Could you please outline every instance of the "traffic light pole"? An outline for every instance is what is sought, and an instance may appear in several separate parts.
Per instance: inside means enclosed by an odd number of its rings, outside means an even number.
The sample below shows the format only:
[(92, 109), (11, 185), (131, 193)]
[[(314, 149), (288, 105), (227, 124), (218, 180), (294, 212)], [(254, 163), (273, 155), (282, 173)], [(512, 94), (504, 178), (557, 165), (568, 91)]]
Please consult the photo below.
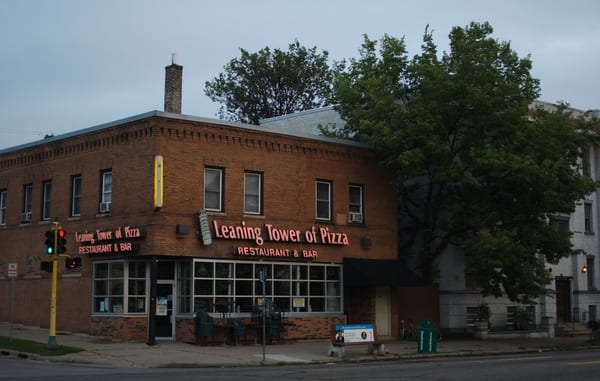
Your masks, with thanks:
[[(56, 321), (57, 291), (58, 269), (58, 254), (55, 249), (52, 258), (52, 278), (51, 293), (50, 314), (50, 318), (49, 335), (47, 347), (50, 348), (54, 348), (57, 346), (56, 335)], [(57, 230), (55, 230), (56, 235)]]
[(51, 289), (50, 312), (50, 316), (49, 335), (47, 347), (50, 348), (54, 348), (57, 346), (56, 335), (56, 321), (57, 299), (57, 291), (58, 269), (58, 255), (57, 244), (58, 232), (62, 227), (56, 222), (54, 222), (52, 230), (54, 235), (53, 245), (52, 262), (52, 280)]

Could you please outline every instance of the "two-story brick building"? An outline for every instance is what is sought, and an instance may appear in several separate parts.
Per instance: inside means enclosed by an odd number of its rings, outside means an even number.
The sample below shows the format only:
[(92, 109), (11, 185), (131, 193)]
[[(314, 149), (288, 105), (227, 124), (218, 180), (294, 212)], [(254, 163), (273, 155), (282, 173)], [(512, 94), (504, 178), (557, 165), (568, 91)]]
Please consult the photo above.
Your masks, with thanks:
[[(51, 274), (41, 270), (41, 262), (49, 260), (44, 251), (44, 235), (57, 221), (67, 233), (67, 248), (71, 257), (82, 257), (81, 271), (67, 271), (61, 258), (58, 275), (57, 329), (130, 340), (170, 339), (194, 341), (194, 312), (207, 307), (216, 319), (223, 313), (249, 322), (255, 309), (263, 304), (263, 295), (281, 310), (293, 328), (283, 333), (287, 339), (328, 337), (332, 323), (374, 322), (381, 336), (396, 336), (403, 305), (411, 298), (401, 286), (415, 284), (415, 280), (397, 260), (396, 209), (393, 181), (368, 147), (355, 142), (190, 116), (181, 115), (181, 65), (167, 66), (165, 112), (155, 111), (0, 151), (0, 298), (8, 300), (14, 284), (15, 303), (12, 314), (16, 323), (48, 327)], [(9, 277), (8, 264), (17, 264), (17, 278)], [(0, 319), (9, 321), (9, 308), (1, 308)], [(437, 320), (435, 303), (424, 303), (433, 310), (432, 319)], [(421, 308), (412, 302), (412, 310)]]

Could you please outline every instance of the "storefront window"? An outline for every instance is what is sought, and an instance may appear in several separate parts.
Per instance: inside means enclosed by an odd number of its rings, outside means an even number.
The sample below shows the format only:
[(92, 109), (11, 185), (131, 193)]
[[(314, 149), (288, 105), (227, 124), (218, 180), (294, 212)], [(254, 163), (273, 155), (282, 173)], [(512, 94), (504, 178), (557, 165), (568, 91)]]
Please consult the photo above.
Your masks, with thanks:
[(146, 263), (143, 261), (128, 262), (128, 291), (127, 295), (128, 301), (128, 308), (127, 312), (132, 313), (144, 313), (146, 310), (145, 304), (146, 298)]
[(94, 262), (93, 299), (93, 313), (117, 314), (130, 313), (146, 313), (147, 309), (146, 303), (147, 285), (147, 270), (145, 261), (133, 261), (129, 262), (121, 261)]
[[(272, 300), (279, 309), (285, 312), (342, 312), (341, 279), (341, 265), (334, 265), (283, 263), (252, 263), (232, 261), (218, 261), (195, 259), (193, 265), (193, 302), (194, 309), (205, 308), (212, 312), (252, 312), (262, 298), (264, 285), (265, 298)], [(261, 271), (267, 276), (264, 283), (259, 280)]]
[(116, 262), (102, 262), (94, 264), (94, 313), (123, 313), (124, 285), (124, 261)]
[(180, 313), (187, 313), (191, 312), (191, 301), (192, 297), (191, 286), (192, 282), (191, 269), (192, 265), (190, 260), (190, 262), (180, 262), (178, 268), (178, 288), (179, 292), (178, 307)]

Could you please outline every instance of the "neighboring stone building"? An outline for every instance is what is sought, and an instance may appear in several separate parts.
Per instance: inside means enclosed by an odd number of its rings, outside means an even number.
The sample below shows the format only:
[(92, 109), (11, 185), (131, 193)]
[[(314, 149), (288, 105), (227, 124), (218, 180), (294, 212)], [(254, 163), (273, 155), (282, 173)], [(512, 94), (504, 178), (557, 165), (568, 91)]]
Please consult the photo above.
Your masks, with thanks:
[[(533, 312), (536, 328), (553, 333), (556, 322), (583, 322), (600, 319), (600, 292), (598, 288), (600, 281), (600, 236), (598, 232), (600, 209), (600, 194), (597, 190), (576, 204), (576, 211), (572, 215), (554, 216), (554, 221), (559, 229), (569, 229), (572, 233), (573, 255), (560, 261), (559, 265), (548, 265), (548, 269), (555, 275), (554, 280), (548, 287), (549, 291), (548, 295), (539, 299), (535, 305), (524, 307)], [(465, 260), (461, 250), (450, 250), (437, 261), (440, 271), (438, 280), (439, 288), (440, 327), (445, 334), (469, 334), (475, 331), (475, 320), (482, 304), (489, 306), (491, 328), (497, 330), (510, 330), (513, 326), (513, 314), (517, 305), (509, 300), (501, 298), (484, 298), (474, 283), (465, 276)], [(317, 125), (344, 126), (338, 114), (330, 107), (264, 120), (264, 125), (290, 129), (300, 127), (306, 131), (318, 134)], [(592, 146), (584, 153), (583, 166), (585, 173), (596, 180), (600, 180), (600, 153), (597, 147)], [(600, 110), (584, 111), (572, 109), (574, 116), (600, 117)], [(540, 106), (550, 111), (556, 109), (556, 105), (536, 100), (531, 106), (532, 110)]]
[[(437, 302), (428, 288), (403, 289), (419, 282), (397, 259), (396, 208), (394, 189), (388, 172), (377, 163), (374, 152), (361, 143), (275, 129), (181, 115), (181, 66), (174, 63), (167, 69), (165, 112), (154, 111), (0, 151), (0, 298), (8, 302), (14, 283), (14, 323), (48, 327), (51, 274), (43, 271), (41, 263), (50, 259), (44, 252), (45, 234), (57, 221), (66, 232), (68, 254), (82, 258), (81, 271), (67, 271), (61, 258), (58, 273), (57, 329), (128, 340), (163, 339), (195, 341), (194, 313), (206, 307), (218, 325), (220, 317), (239, 318), (250, 327), (257, 311), (264, 308), (261, 275), (265, 273), (266, 299), (276, 304), (290, 328), (281, 334), (287, 339), (328, 338), (333, 323), (375, 323), (380, 336), (397, 336), (401, 319), (427, 317), (437, 321)], [(10, 320), (7, 302), (0, 311), (0, 320)], [(16, 279), (8, 269), (17, 265)]]

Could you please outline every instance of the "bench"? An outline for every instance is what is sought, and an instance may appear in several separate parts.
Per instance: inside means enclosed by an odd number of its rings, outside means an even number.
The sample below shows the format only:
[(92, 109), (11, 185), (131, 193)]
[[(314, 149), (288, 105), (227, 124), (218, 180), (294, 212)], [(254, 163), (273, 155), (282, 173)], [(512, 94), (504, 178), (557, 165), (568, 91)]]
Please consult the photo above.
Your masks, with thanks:
[(385, 346), (383, 342), (376, 341), (375, 337), (373, 324), (352, 324), (348, 325), (335, 325), (332, 329), (332, 334), (328, 354), (331, 356), (335, 355), (339, 358), (343, 358), (345, 354), (344, 348), (349, 345), (356, 345), (367, 344), (367, 353), (370, 354), (385, 355)]

